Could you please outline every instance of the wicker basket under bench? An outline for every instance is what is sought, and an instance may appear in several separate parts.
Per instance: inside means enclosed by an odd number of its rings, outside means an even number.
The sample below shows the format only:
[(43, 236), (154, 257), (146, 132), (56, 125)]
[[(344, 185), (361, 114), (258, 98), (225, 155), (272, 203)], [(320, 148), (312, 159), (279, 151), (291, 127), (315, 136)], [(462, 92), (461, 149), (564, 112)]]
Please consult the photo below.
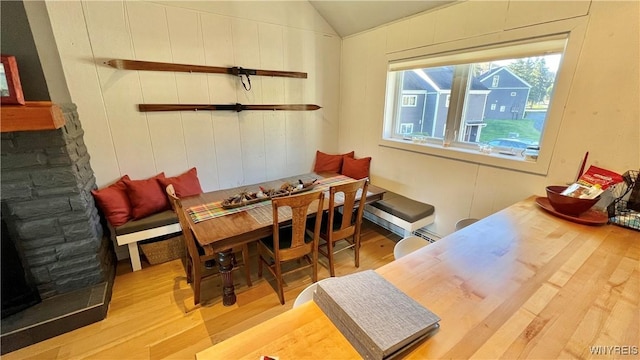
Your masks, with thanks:
[(140, 248), (147, 261), (152, 265), (154, 265), (181, 258), (185, 256), (185, 246), (183, 237), (181, 235), (175, 236), (173, 234), (160, 237), (147, 242), (144, 241), (140, 242)]
[(132, 220), (120, 226), (114, 228), (109, 224), (112, 237), (117, 245), (127, 245), (129, 250), (129, 256), (131, 260), (133, 271), (141, 270), (140, 254), (138, 248), (138, 242), (144, 240), (150, 239), (166, 235), (174, 234), (178, 235), (182, 231), (175, 213), (171, 210), (167, 210), (138, 220)]

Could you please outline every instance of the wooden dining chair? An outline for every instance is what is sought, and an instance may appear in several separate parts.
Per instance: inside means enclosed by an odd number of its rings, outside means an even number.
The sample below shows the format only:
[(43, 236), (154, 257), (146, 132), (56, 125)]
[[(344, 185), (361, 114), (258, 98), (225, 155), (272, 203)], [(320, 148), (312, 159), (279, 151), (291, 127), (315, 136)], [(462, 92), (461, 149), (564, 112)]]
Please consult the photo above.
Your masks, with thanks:
[[(185, 261), (187, 280), (188, 283), (193, 285), (194, 299), (194, 305), (200, 304), (200, 292), (202, 280), (220, 274), (216, 273), (204, 274), (204, 270), (205, 262), (209, 262), (215, 260), (217, 254), (206, 255), (204, 250), (197, 242), (184, 212), (181, 201), (176, 195), (174, 187), (171, 184), (166, 187), (166, 192), (170, 200), (171, 205), (178, 218), (183, 233), (183, 237), (187, 251), (185, 253)], [(247, 285), (252, 287), (249, 262), (249, 252), (247, 243), (232, 249), (233, 254), (242, 253), (243, 263)], [(234, 256), (234, 268), (237, 266)]]
[[(262, 270), (265, 265), (275, 278), (277, 283), (277, 291), (281, 304), (285, 304), (283, 284), (283, 276), (291, 272), (312, 267), (312, 281), (317, 282), (317, 270), (318, 254), (317, 249), (324, 198), (324, 192), (312, 192), (304, 194), (280, 197), (272, 200), (273, 225), (273, 235), (258, 241), (258, 252), (259, 258), (258, 277), (262, 277)], [(282, 263), (303, 258), (307, 260), (307, 265), (297, 267), (285, 273), (282, 272)], [(279, 210), (286, 209), (287, 207), (291, 209), (291, 223), (286, 223), (282, 227), (279, 223)], [(306, 225), (310, 208), (315, 217), (313, 231), (307, 231)]]
[[(331, 186), (329, 190), (329, 207), (327, 212), (323, 216), (323, 222), (320, 233), (319, 253), (328, 258), (330, 275), (335, 276), (334, 254), (349, 248), (354, 249), (354, 257), (355, 267), (359, 267), (360, 234), (365, 204), (361, 201), (356, 205), (358, 191), (361, 190), (362, 196), (366, 197), (368, 186), (368, 179), (362, 179), (362, 180)], [(342, 214), (336, 210), (342, 205), (336, 203), (336, 196), (341, 193), (344, 198)], [(335, 244), (339, 241), (346, 241), (348, 245), (336, 251)]]

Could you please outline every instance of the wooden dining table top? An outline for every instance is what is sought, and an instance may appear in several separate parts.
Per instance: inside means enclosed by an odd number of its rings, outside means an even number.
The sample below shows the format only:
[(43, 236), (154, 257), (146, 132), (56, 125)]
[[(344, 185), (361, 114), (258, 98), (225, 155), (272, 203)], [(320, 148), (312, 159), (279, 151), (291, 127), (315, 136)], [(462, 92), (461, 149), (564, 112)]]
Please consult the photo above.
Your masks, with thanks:
[[(404, 354), (407, 358), (424, 359), (443, 358), (466, 359), (524, 358), (537, 359), (612, 357), (594, 354), (608, 352), (615, 358), (638, 358), (640, 315), (640, 232), (613, 225), (593, 226), (578, 224), (556, 217), (540, 208), (532, 196), (376, 270), (383, 277), (441, 318), (440, 327), (435, 333)], [(347, 359), (360, 358), (358, 353), (312, 300), (196, 354), (196, 359), (260, 359), (261, 355), (275, 356), (281, 359)]]
[[(247, 211), (243, 211), (198, 222), (194, 222), (188, 212), (186, 216), (197, 240), (209, 255), (238, 245), (269, 236), (272, 232), (272, 223), (260, 223)], [(182, 204), (185, 212), (191, 207), (223, 200), (235, 194), (245, 191), (258, 191), (260, 186), (266, 189), (278, 189), (284, 182), (297, 183), (298, 179), (322, 179), (339, 175), (334, 173), (308, 173), (271, 181), (234, 188), (203, 193), (195, 196), (182, 198)], [(366, 202), (379, 201), (386, 190), (370, 184), (368, 188)], [(265, 202), (269, 212), (271, 212), (270, 203)], [(328, 201), (324, 201), (324, 208), (328, 209)]]

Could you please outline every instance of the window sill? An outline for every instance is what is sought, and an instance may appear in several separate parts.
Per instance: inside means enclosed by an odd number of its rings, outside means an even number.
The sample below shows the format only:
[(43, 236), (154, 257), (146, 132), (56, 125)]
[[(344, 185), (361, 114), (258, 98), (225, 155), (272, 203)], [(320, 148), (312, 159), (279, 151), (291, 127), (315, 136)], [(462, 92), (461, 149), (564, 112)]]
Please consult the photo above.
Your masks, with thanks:
[(470, 149), (459, 147), (445, 147), (435, 144), (417, 144), (409, 140), (383, 138), (379, 142), (379, 146), (446, 158), (454, 160), (469, 162), (498, 168), (541, 175), (547, 175), (550, 159), (550, 155), (541, 150), (537, 162), (528, 161), (519, 156), (504, 155), (498, 153), (484, 154), (475, 149)]

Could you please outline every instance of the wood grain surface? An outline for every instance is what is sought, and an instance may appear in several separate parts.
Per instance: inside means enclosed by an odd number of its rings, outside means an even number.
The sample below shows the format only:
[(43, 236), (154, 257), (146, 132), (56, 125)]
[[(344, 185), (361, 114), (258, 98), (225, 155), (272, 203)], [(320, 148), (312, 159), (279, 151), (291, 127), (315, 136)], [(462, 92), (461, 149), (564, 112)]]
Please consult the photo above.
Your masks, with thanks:
[(0, 132), (26, 131), (45, 130), (52, 130), (60, 128), (64, 126), (65, 122), (64, 116), (61, 109), (56, 105), (48, 101), (29, 101), (24, 105), (1, 105), (0, 110), (1, 119), (0, 126)]
[[(640, 320), (640, 234), (636, 231), (610, 225), (596, 227), (572, 223), (554, 216), (539, 208), (531, 197), (377, 270), (384, 277), (411, 297), (441, 317), (441, 327), (435, 334), (407, 353), (407, 358), (534, 358), (538, 359), (583, 358), (637, 358)], [(278, 356), (282, 359), (321, 358), (357, 358), (358, 354), (315, 303), (309, 303), (272, 319), (197, 354), (197, 359), (258, 359), (260, 355)], [(620, 347), (617, 353), (598, 355), (591, 352), (603, 351), (605, 346)]]
[[(285, 278), (285, 305), (281, 305), (274, 289), (275, 282), (269, 274), (260, 279), (257, 275), (257, 257), (255, 245), (250, 244), (253, 286), (247, 288), (242, 271), (234, 272), (237, 297), (237, 303), (232, 307), (223, 306), (221, 278), (213, 277), (203, 281), (202, 303), (194, 308), (192, 288), (186, 282), (185, 271), (180, 259), (152, 266), (142, 260), (143, 270), (132, 272), (128, 259), (119, 262), (107, 317), (101, 321), (1, 356), (3, 360), (84, 359), (194, 359), (196, 353), (291, 309), (297, 295), (311, 283), (310, 271), (302, 271), (293, 273)], [(336, 272), (338, 276), (369, 269), (375, 269), (393, 260), (393, 245), (400, 237), (366, 221), (363, 230), (360, 269), (353, 266), (353, 252), (349, 250), (338, 252), (336, 259)], [(318, 275), (320, 279), (329, 277), (326, 259), (321, 257)]]
[[(192, 229), (199, 243), (204, 247), (208, 254), (224, 250), (237, 245), (259, 239), (270, 235), (272, 231), (272, 224), (261, 224), (247, 212), (242, 212), (223, 216), (196, 223), (186, 214)], [(305, 174), (288, 178), (230, 189), (204, 193), (196, 196), (184, 198), (183, 203), (184, 209), (194, 206), (222, 200), (242, 191), (255, 191), (259, 190), (259, 185), (267, 189), (278, 188), (286, 181), (296, 183), (298, 178), (305, 178), (312, 177), (321, 178), (336, 175), (331, 173), (313, 174)], [(381, 199), (384, 189), (371, 185), (368, 189), (367, 201), (373, 201)], [(324, 207), (328, 209), (328, 201)]]

